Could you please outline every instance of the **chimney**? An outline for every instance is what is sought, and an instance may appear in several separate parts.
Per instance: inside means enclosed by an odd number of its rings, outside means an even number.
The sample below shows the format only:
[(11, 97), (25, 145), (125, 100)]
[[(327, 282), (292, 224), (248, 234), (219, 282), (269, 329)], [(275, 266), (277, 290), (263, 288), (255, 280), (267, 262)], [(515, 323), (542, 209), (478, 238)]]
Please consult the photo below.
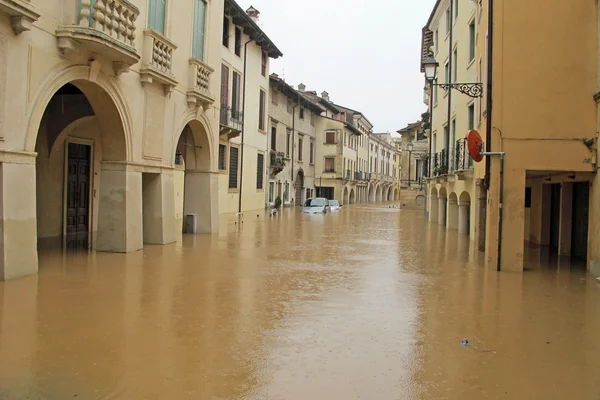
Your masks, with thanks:
[(303, 92), (305, 91), (306, 87), (303, 83), (300, 83), (298, 86), (298, 91)]
[(258, 20), (259, 18), (260, 12), (252, 6), (249, 6), (251, 7), (247, 9), (246, 12), (255, 23), (258, 24)]
[(330, 101), (329, 97), (329, 93), (327, 91), (323, 91), (321, 94), (322, 99), (326, 101)]

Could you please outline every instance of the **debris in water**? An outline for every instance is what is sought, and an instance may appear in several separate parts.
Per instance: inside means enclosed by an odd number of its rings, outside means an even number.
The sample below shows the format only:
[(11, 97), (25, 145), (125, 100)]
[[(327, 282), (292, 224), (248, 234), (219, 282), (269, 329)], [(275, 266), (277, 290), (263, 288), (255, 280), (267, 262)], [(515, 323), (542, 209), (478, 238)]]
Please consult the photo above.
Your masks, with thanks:
[(469, 343), (467, 339), (463, 339), (461, 342), (461, 346), (466, 347), (470, 346), (469, 345)]

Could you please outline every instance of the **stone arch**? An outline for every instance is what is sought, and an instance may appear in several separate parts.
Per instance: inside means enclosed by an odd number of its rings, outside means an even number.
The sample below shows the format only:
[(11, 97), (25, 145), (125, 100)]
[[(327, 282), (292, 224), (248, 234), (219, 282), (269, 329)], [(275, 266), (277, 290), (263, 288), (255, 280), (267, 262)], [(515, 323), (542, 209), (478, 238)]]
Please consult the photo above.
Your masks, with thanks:
[(388, 191), (387, 200), (389, 201), (393, 201), (394, 199), (394, 191), (392, 187), (390, 186), (388, 187)]
[(345, 205), (349, 204), (349, 192), (348, 187), (344, 187), (343, 190), (342, 198), (341, 200), (343, 205)]
[(349, 197), (349, 201), (348, 204), (355, 204), (356, 202), (356, 197), (355, 190), (353, 187), (350, 191)]
[(190, 127), (194, 141), (194, 143), (200, 146), (206, 146), (206, 150), (202, 155), (207, 154), (210, 158), (209, 164), (206, 170), (214, 170), (216, 167), (215, 163), (217, 158), (215, 152), (214, 145), (215, 141), (214, 132), (208, 119), (204, 114), (200, 114), (200, 111), (190, 110), (183, 114), (177, 124), (173, 135), (171, 144), (172, 148), (170, 152), (171, 160), (170, 165), (174, 167), (175, 159), (172, 155), (176, 154), (179, 143), (186, 127)]
[(377, 185), (376, 190), (376, 201), (378, 202), (382, 202), (383, 200), (382, 191), (383, 193), (383, 186), (381, 185)]
[(447, 230), (458, 230), (458, 197), (455, 192), (451, 192), (448, 198), (447, 213), (448, 213), (447, 220)]
[(470, 229), (471, 221), (471, 214), (470, 210), (471, 206), (471, 201), (470, 194), (464, 190), (460, 195), (458, 201), (458, 229), (459, 233), (466, 234), (470, 234), (471, 228)]
[(295, 182), (294, 180), (295, 194), (295, 202), (297, 206), (302, 206), (305, 199), (303, 199), (304, 193), (304, 182), (305, 176), (304, 172), (302, 168), (300, 168), (297, 172)]
[[(106, 156), (113, 161), (123, 161), (127, 162), (132, 160), (132, 116), (124, 97), (117, 85), (115, 79), (100, 72), (95, 81), (90, 81), (90, 66), (79, 66), (59, 67), (48, 73), (34, 96), (34, 100), (27, 114), (28, 122), (24, 146), (24, 152), (35, 152), (38, 133), (42, 119), (50, 102), (59, 89), (70, 83), (77, 87), (86, 96), (99, 120), (104, 132), (116, 132), (121, 131), (122, 135), (113, 135), (111, 142), (115, 139), (119, 143), (105, 143)], [(122, 150), (110, 151), (115, 147), (122, 144)]]
[(368, 202), (375, 202), (375, 195), (376, 197), (375, 185), (373, 184), (369, 184), (368, 189), (368, 199), (367, 197)]

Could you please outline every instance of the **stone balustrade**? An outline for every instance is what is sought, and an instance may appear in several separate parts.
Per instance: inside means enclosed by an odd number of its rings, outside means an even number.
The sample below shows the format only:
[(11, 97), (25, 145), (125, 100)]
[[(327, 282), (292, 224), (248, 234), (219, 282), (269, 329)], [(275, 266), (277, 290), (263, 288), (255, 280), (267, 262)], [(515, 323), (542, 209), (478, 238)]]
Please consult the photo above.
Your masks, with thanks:
[(135, 46), (136, 32), (136, 21), (139, 16), (139, 9), (125, 0), (76, 0), (74, 6), (78, 6), (79, 12), (70, 25), (62, 25), (57, 29), (58, 47), (65, 56), (80, 55), (84, 50), (93, 58), (94, 54), (102, 55), (111, 61), (116, 75), (128, 71), (132, 65), (136, 64), (140, 58)]
[(146, 84), (155, 82), (163, 85), (166, 94), (170, 94), (177, 84), (177, 82), (172, 72), (172, 66), (173, 54), (177, 47), (175, 44), (157, 32), (151, 29), (145, 29), (144, 34), (143, 65), (140, 72), (142, 83)]
[(210, 91), (210, 79), (211, 75), (215, 70), (198, 59), (193, 58), (189, 60), (189, 73), (190, 87), (187, 94), (188, 98), (188, 103), (191, 106), (196, 106), (200, 104), (205, 108), (214, 102), (214, 97)]
[(79, 25), (83, 27), (90, 27), (100, 32), (102, 32), (128, 46), (135, 47), (135, 22), (139, 15), (139, 10), (135, 7), (125, 0), (80, 0), (81, 5)]

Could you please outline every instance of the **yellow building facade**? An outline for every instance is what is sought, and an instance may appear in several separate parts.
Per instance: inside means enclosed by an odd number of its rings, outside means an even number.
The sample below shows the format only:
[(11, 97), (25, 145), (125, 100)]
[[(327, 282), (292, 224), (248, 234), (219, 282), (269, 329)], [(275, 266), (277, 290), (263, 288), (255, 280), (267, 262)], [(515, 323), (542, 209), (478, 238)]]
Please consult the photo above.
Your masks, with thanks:
[[(480, 248), (486, 252), (486, 264), (491, 268), (506, 271), (520, 271), (540, 260), (554, 259), (560, 265), (570, 266), (579, 263), (598, 274), (599, 255), (594, 233), (598, 226), (596, 192), (593, 184), (596, 178), (597, 109), (594, 94), (598, 92), (598, 4), (531, 0), (525, 8), (521, 2), (501, 1), (466, 2), (458, 0), (451, 5), (459, 9), (455, 24), (455, 37), (468, 39), (468, 54), (466, 72), (458, 66), (455, 83), (477, 82), (482, 84), (483, 96), (475, 100), (475, 127), (483, 137), (485, 150), (494, 153), (473, 167), (473, 182), (465, 181), (470, 186), (471, 212), (475, 211), (477, 223), (471, 227)], [(450, 5), (449, 1), (437, 1), (430, 23), (440, 17), (447, 21)], [(450, 209), (450, 199), (446, 209), (440, 208), (441, 190), (449, 191), (437, 182), (431, 189), (432, 198), (438, 197), (438, 217)], [(438, 80), (444, 80), (445, 55), (438, 55)], [(435, 30), (424, 31), (424, 60), (430, 39), (435, 40)], [(434, 105), (433, 119), (434, 133), (439, 127)], [(454, 96), (469, 101), (464, 95), (454, 91)], [(474, 60), (470, 63), (474, 47)], [(457, 45), (460, 54), (460, 40)]]

